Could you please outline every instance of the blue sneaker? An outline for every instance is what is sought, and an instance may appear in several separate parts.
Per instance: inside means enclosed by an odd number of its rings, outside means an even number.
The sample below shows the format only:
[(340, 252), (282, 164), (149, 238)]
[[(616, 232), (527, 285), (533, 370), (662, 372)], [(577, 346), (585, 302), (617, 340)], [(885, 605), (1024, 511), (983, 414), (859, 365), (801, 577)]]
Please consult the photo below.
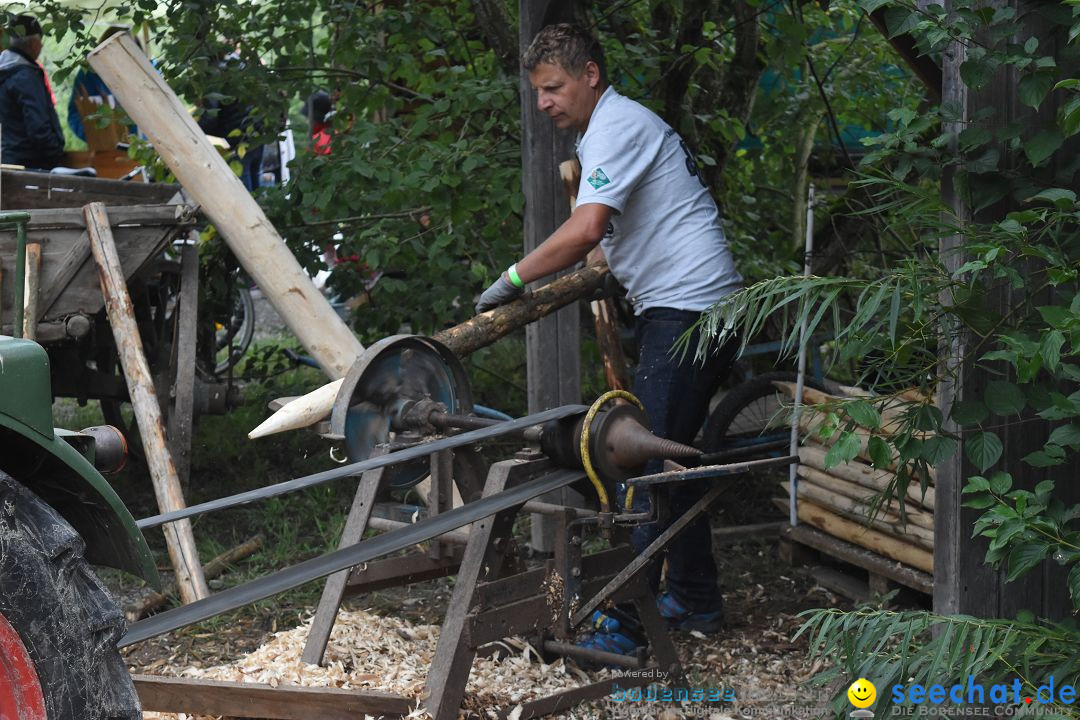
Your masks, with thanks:
[(582, 640), (577, 643), (578, 647), (623, 655), (634, 655), (637, 645), (634, 640), (620, 632), (596, 632), (585, 636)]
[(717, 633), (724, 627), (724, 610), (721, 602), (718, 609), (706, 612), (693, 612), (676, 599), (672, 593), (668, 592), (660, 595), (657, 599), (657, 606), (660, 614), (667, 622), (670, 629), (685, 631), (698, 631), (704, 633)]
[(590, 619), (590, 624), (596, 632), (605, 633), (617, 633), (621, 628), (621, 622), (616, 618), (606, 614), (599, 610), (595, 610)]

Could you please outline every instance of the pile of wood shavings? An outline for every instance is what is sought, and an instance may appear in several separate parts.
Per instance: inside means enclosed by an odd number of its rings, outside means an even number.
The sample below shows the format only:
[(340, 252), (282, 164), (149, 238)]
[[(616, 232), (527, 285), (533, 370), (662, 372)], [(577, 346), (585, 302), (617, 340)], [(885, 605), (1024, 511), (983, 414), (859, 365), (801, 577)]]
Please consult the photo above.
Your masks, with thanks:
[[(440, 625), (414, 625), (400, 618), (383, 617), (364, 611), (343, 611), (339, 612), (327, 649), (325, 667), (304, 663), (301, 658), (310, 623), (275, 634), (263, 646), (229, 664), (206, 668), (159, 668), (172, 675), (219, 681), (356, 689), (394, 693), (413, 698), (420, 695), (435, 653)], [(561, 660), (545, 665), (534, 649), (522, 641), (509, 641), (505, 652), (475, 659), (467, 686), (464, 708), (495, 718), (494, 710), (583, 685), (607, 676), (607, 671), (586, 672)], [(147, 713), (143, 716), (148, 720), (203, 720), (206, 716)], [(425, 717), (421, 710), (409, 717)]]

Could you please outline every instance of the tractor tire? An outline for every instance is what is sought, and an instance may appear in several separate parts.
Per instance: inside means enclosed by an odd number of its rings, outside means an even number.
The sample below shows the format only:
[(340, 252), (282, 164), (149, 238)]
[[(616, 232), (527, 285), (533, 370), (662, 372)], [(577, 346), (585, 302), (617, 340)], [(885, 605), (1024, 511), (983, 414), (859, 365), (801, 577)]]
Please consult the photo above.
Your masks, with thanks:
[[(721, 399), (707, 420), (703, 433), (702, 448), (709, 453), (749, 446), (789, 436), (788, 420), (782, 417), (780, 412), (784, 404), (791, 404), (772, 383), (776, 381), (796, 383), (797, 375), (792, 372), (777, 371), (764, 373), (732, 387)], [(805, 386), (824, 391), (825, 387), (813, 378), (805, 377)]]
[[(20, 720), (133, 720), (143, 717), (132, 679), (116, 645), (125, 629), (124, 617), (84, 558), (84, 540), (46, 502), (6, 474), (0, 471), (0, 660), (8, 659), (8, 677), (0, 661), (0, 685), (7, 685), (7, 691), (0, 687), (0, 717), (16, 717)], [(35, 711), (35, 705), (43, 701), (45, 715)]]

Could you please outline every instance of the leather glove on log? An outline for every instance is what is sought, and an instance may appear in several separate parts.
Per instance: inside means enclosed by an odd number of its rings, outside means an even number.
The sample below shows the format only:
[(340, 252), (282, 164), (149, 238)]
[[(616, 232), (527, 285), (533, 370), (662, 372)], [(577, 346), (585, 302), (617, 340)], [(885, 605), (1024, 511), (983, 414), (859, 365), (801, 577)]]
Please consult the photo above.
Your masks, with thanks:
[(525, 291), (513, 285), (509, 280), (504, 272), (491, 286), (482, 293), (475, 307), (476, 313), (478, 314), (515, 300)]

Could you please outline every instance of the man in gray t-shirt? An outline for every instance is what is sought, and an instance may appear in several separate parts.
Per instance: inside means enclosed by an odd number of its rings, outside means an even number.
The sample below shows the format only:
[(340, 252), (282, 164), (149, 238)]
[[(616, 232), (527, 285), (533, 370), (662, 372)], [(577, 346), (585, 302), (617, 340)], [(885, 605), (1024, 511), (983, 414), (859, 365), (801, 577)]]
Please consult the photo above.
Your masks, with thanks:
[[(558, 127), (577, 129), (582, 175), (575, 212), (548, 239), (510, 268), (482, 294), (476, 308), (480, 313), (516, 298), (527, 283), (576, 264), (599, 244), (616, 279), (626, 288), (635, 312), (635, 332), (640, 354), (633, 386), (657, 435), (682, 442), (692, 442), (705, 419), (709, 401), (734, 358), (736, 346), (733, 342), (715, 350), (704, 364), (671, 357), (672, 344), (697, 321), (701, 311), (742, 285), (721, 227), (718, 209), (699, 175), (695, 159), (677, 133), (647, 108), (619, 94), (607, 84), (603, 55), (597, 41), (579, 27), (563, 24), (544, 27), (527, 50), (522, 61), (537, 92), (537, 105)], [(660, 611), (675, 627), (713, 632), (721, 627), (723, 613), (708, 519), (703, 517), (678, 536), (668, 548), (668, 592), (659, 598)], [(678, 482), (670, 491), (671, 514), (678, 516), (704, 495), (708, 485)], [(636, 530), (631, 541), (639, 552), (663, 530), (654, 524)], [(633, 650), (598, 634), (597, 648), (619, 651)], [(649, 503), (644, 493), (635, 495), (635, 508), (644, 509)], [(654, 586), (659, 582), (659, 562), (652, 575)]]

